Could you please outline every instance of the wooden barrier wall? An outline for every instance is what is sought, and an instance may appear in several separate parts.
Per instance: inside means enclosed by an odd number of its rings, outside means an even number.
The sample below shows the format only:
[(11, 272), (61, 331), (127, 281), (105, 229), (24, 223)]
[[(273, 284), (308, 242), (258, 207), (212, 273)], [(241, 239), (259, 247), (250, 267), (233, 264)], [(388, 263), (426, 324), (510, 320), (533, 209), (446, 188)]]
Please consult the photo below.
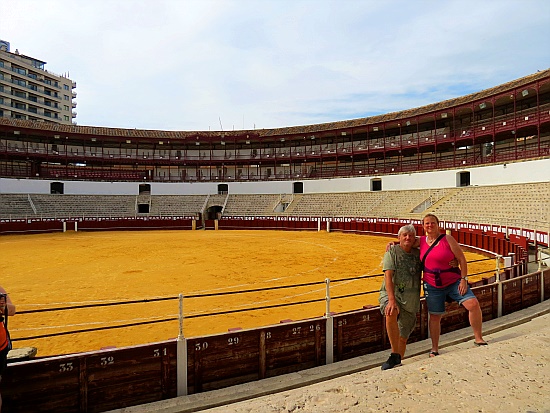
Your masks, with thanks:
[[(34, 360), (9, 364), (2, 378), (2, 394), (5, 412), (98, 412), (177, 397), (177, 344), (175, 339), (146, 345)], [(187, 393), (192, 394), (222, 388), (298, 371), (326, 364), (327, 322), (333, 323), (333, 353), (335, 362), (383, 350), (389, 348), (382, 316), (378, 307), (374, 307), (330, 316), (279, 324), (255, 329), (233, 331), (228, 333), (190, 338), (186, 340), (187, 352)], [(544, 278), (545, 288), (550, 285), (550, 269), (502, 282), (503, 296), (503, 314), (508, 314), (541, 302), (541, 283)], [(481, 305), (484, 322), (497, 317), (498, 310), (498, 284), (472, 288)], [(447, 311), (441, 322), (442, 334), (469, 326), (468, 315), (464, 308), (454, 303), (447, 305)], [(417, 325), (410, 338), (411, 342), (428, 338), (428, 326), (427, 308), (422, 298)]]
[(185, 217), (139, 217), (117, 218), (99, 218), (59, 219), (40, 219), (36, 218), (30, 219), (4, 220), (0, 220), (0, 234), (4, 235), (13, 234), (29, 233), (52, 232), (63, 232), (65, 223), (65, 229), (69, 231), (74, 230), (81, 231), (104, 230), (135, 230), (158, 229), (183, 229), (188, 230), (192, 229), (192, 224), (193, 218)]

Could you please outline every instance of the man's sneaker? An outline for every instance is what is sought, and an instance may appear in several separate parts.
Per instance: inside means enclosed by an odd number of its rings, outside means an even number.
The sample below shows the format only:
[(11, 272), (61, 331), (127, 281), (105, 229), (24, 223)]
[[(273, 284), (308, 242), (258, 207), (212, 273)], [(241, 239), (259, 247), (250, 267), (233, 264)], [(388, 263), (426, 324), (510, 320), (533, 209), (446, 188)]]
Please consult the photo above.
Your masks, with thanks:
[(382, 364), (381, 368), (382, 370), (386, 370), (401, 365), (401, 358), (400, 354), (396, 353), (391, 353), (390, 356), (387, 361)]

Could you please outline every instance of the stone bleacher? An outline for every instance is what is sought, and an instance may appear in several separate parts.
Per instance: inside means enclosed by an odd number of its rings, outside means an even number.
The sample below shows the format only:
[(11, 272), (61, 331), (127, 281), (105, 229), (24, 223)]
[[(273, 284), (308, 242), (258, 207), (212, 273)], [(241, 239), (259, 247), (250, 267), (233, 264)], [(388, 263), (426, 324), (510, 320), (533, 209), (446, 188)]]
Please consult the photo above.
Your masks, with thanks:
[(28, 194), (2, 194), (0, 197), (0, 218), (11, 218), (15, 219), (24, 218), (31, 216), (35, 216), (34, 210), (33, 210), (28, 198)]
[(230, 194), (224, 211), (224, 215), (231, 216), (268, 216), (277, 215), (274, 211), (280, 199), (280, 194)]
[(435, 213), (439, 218), (444, 220), (484, 222), (489, 224), (522, 227), (548, 231), (550, 223), (550, 182), (517, 184), (490, 186), (470, 186), (461, 188), (451, 196), (443, 199), (425, 212)]
[(159, 216), (195, 216), (200, 212), (201, 212), (207, 197), (206, 195), (153, 195), (151, 198), (150, 215)]
[[(272, 216), (276, 215), (342, 217), (379, 217), (419, 219), (427, 213), (435, 213), (441, 220), (454, 221), (472, 221), (490, 224), (530, 228), (546, 232), (550, 226), (550, 182), (536, 183), (520, 184), (398, 191), (377, 191), (346, 193), (284, 194), (158, 195), (137, 196), (133, 195), (63, 195), (29, 194), (0, 194), (0, 218), (10, 219), (33, 217), (43, 218), (88, 217), (123, 217), (139, 215), (136, 209), (138, 203), (148, 202), (150, 206), (149, 216), (195, 216), (206, 207), (217, 206), (224, 207), (223, 216)], [(286, 208), (281, 208), (281, 202)]]
[(130, 195), (55, 195), (33, 194), (29, 196), (36, 208), (36, 217), (126, 217), (135, 215), (136, 196)]

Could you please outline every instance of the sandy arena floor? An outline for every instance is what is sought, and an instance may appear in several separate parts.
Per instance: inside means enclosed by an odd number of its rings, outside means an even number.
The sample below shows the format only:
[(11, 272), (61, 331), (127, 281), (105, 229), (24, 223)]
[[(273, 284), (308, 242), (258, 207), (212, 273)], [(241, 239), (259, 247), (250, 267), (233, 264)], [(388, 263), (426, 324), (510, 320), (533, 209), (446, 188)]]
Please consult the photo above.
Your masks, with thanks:
[[(325, 278), (331, 279), (331, 297), (365, 291), (375, 293), (349, 298), (332, 300), (331, 311), (338, 312), (360, 308), (367, 304), (376, 304), (381, 277), (333, 283), (337, 280), (365, 275), (382, 275), (381, 259), (390, 238), (338, 233), (271, 231), (134, 231), (130, 232), (73, 232), (49, 234), (0, 236), (2, 286), (8, 291), (19, 311), (163, 297), (175, 297), (179, 294), (205, 294), (313, 282), (321, 284), (307, 287), (183, 300), (185, 316), (325, 298)], [(177, 298), (168, 301), (17, 315), (9, 319), (13, 339), (67, 331), (177, 317), (179, 305)], [(179, 324), (177, 320), (163, 323), (15, 342), (15, 347), (35, 346), (40, 356), (95, 350), (108, 346), (120, 347), (169, 339), (178, 336)], [(223, 315), (188, 319), (184, 321), (184, 335), (188, 337), (223, 332), (236, 327), (248, 328), (278, 323), (284, 319), (301, 319), (324, 315), (325, 300), (316, 303)], [(470, 274), (494, 270), (494, 259), (468, 265)], [(468, 262), (484, 257), (467, 253)]]

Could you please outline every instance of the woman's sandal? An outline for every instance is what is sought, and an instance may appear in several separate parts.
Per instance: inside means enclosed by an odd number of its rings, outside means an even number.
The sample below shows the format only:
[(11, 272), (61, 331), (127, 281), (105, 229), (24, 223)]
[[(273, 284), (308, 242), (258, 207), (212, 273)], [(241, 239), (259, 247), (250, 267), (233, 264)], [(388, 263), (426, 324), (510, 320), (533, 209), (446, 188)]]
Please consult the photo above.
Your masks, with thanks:
[(431, 358), (438, 356), (440, 354), (436, 351), (430, 351), (429, 356)]
[(486, 342), (478, 342), (474, 341), (475, 346), (486, 346), (489, 344)]

